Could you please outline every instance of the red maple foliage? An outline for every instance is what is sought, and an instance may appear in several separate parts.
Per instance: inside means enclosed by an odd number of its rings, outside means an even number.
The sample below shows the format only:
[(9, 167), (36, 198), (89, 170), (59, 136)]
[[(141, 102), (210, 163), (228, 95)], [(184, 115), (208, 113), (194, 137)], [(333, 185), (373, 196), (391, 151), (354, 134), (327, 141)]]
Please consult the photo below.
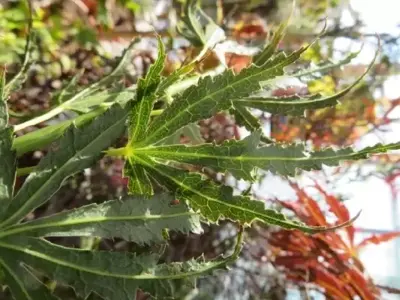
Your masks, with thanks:
[[(366, 273), (363, 264), (358, 258), (358, 250), (369, 244), (378, 244), (400, 236), (399, 232), (371, 236), (356, 245), (354, 239), (356, 228), (351, 225), (340, 230), (310, 235), (297, 231), (278, 230), (268, 234), (264, 252), (258, 252), (252, 256), (264, 262), (266, 256), (277, 269), (282, 271), (290, 282), (297, 286), (322, 292), (329, 299), (353, 299), (357, 296), (365, 300), (380, 298), (380, 289)], [(297, 195), (297, 201), (277, 201), (285, 208), (293, 212), (300, 220), (309, 225), (320, 226), (331, 226), (346, 222), (350, 219), (349, 211), (339, 198), (326, 192), (317, 182), (313, 186), (323, 198), (329, 210), (335, 217), (335, 221), (328, 220), (317, 201), (296, 184), (291, 184)]]

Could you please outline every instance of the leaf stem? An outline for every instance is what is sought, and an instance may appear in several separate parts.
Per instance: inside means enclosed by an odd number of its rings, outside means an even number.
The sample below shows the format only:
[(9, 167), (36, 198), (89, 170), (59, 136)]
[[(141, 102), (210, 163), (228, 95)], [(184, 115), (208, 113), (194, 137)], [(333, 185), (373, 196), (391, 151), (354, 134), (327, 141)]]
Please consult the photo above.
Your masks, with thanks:
[(17, 169), (16, 174), (17, 177), (22, 176), (28, 175), (29, 174), (34, 171), (38, 167), (36, 166), (29, 166), (31, 167), (27, 167), (19, 168)]
[(44, 114), (27, 121), (20, 124), (14, 126), (14, 132), (16, 132), (24, 129), (28, 127), (33, 126), (46, 121), (50, 119), (63, 112), (64, 111), (64, 107), (61, 105), (51, 110)]
[(237, 259), (239, 257), (242, 247), (244, 236), (244, 226), (242, 225), (240, 225), (237, 237), (236, 245), (235, 246), (234, 251), (230, 258), (231, 258), (232, 261)]
[[(20, 156), (25, 153), (31, 151), (47, 146), (48, 144), (62, 136), (67, 127), (74, 123), (78, 127), (79, 127), (85, 124), (106, 111), (113, 103), (104, 103), (97, 108), (87, 113), (65, 121), (36, 130), (19, 137), (15, 138), (13, 145), (13, 149), (17, 151), (17, 155)], [(160, 109), (151, 111), (151, 116), (156, 116), (160, 115), (163, 111), (163, 109)]]
[(45, 147), (53, 141), (61, 137), (65, 130), (73, 123), (78, 127), (80, 127), (106, 111), (108, 109), (105, 107), (100, 107), (93, 110), (88, 113), (78, 116), (72, 119), (60, 122), (54, 125), (51, 125), (31, 132), (19, 137), (15, 138), (13, 145), (13, 149), (16, 151), (18, 156), (20, 156), (25, 153), (31, 151)]
[[(44, 114), (22, 123), (14, 126), (14, 131), (16, 132), (24, 129), (28, 127), (33, 126), (46, 121), (54, 117), (68, 109), (68, 105), (88, 95), (91, 91), (91, 89), (98, 88), (99, 84), (95, 83), (87, 89), (83, 90), (67, 101)], [(173, 85), (168, 89), (167, 93), (167, 97), (171, 97), (175, 94), (180, 92), (190, 86), (197, 83), (200, 77), (216, 73), (217, 74), (221, 71), (217, 70), (218, 71), (211, 71), (204, 74), (197, 75), (181, 81)], [(161, 114), (162, 110), (155, 110), (152, 115), (155, 116)], [(168, 102), (168, 103), (172, 102), (172, 97)]]
[(161, 114), (163, 114), (161, 113), (165, 110), (163, 109), (156, 109), (158, 110), (154, 110), (149, 114), (152, 116), (157, 116)]
[[(121, 148), (114, 148), (104, 151), (104, 152), (107, 156), (116, 157), (125, 156), (123, 157), (130, 156), (131, 150), (131, 149), (127, 147), (123, 147)], [(27, 175), (31, 173), (36, 170), (37, 166), (32, 166), (28, 167), (18, 168), (16, 172), (16, 176), (18, 177)]]
[(48, 120), (52, 118), (66, 110), (69, 110), (70, 105), (79, 100), (97, 91), (102, 87), (107, 87), (110, 83), (114, 81), (115, 77), (120, 74), (122, 69), (124, 69), (126, 64), (129, 59), (129, 54), (132, 49), (133, 45), (138, 41), (134, 40), (128, 47), (120, 60), (118, 64), (113, 71), (103, 78), (77, 93), (72, 97), (68, 100), (64, 102), (60, 105), (42, 115), (22, 123), (14, 126), (14, 132), (21, 130), (30, 126), (33, 126)]
[(118, 157), (123, 156), (129, 156), (131, 149), (128, 147), (123, 147), (121, 148), (115, 148), (109, 149), (103, 152), (107, 156), (114, 156)]
[(23, 253), (45, 261), (45, 262), (63, 266), (71, 269), (96, 275), (113, 277), (114, 278), (121, 278), (135, 280), (162, 280), (166, 279), (170, 280), (177, 279), (186, 278), (190, 276), (200, 276), (208, 273), (214, 270), (223, 268), (237, 259), (240, 253), (242, 247), (244, 230), (243, 226), (240, 226), (234, 250), (232, 254), (220, 260), (213, 261), (212, 265), (208, 265), (201, 269), (179, 272), (172, 274), (158, 274), (154, 275), (148, 274), (137, 274), (133, 275), (121, 273), (109, 274), (103, 270), (79, 265), (61, 258), (53, 256), (44, 252), (39, 252), (34, 248), (24, 247), (20, 245), (4, 242), (0, 242), (0, 247), (2, 247)]

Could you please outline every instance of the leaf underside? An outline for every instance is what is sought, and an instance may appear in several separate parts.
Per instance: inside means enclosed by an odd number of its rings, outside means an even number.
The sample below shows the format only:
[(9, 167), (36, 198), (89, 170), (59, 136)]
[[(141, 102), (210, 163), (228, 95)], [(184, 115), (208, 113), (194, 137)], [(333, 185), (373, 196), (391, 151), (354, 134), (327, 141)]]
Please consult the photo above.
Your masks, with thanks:
[(38, 219), (7, 228), (0, 236), (11, 235), (25, 235), (28, 233), (32, 236), (42, 237), (43, 236), (88, 236), (107, 238), (121, 238), (127, 241), (131, 241), (141, 244), (149, 244), (153, 242), (162, 242), (164, 239), (162, 234), (164, 229), (166, 229), (187, 234), (191, 232), (199, 234), (202, 230), (200, 223), (199, 216), (189, 209), (184, 202), (173, 204), (174, 197), (167, 194), (159, 194), (151, 198), (147, 198), (143, 196), (137, 197), (129, 197), (117, 200), (105, 202), (101, 204), (93, 204), (85, 206), (69, 211)]
[(158, 264), (159, 256), (154, 254), (137, 255), (133, 253), (123, 252), (95, 251), (67, 248), (50, 243), (44, 240), (30, 237), (14, 237), (0, 240), (0, 252), (3, 259), (23, 263), (29, 268), (47, 275), (54, 280), (73, 287), (78, 294), (86, 299), (91, 293), (95, 293), (107, 300), (129, 300), (136, 299), (136, 293), (139, 288), (159, 299), (174, 299), (174, 286), (178, 283), (194, 287), (193, 278), (204, 274), (208, 274), (217, 269), (225, 268), (227, 262), (231, 261), (232, 257), (206, 262), (199, 260), (190, 260), (182, 263)]
[[(297, 222), (293, 222), (273, 210), (267, 210), (260, 204), (245, 197), (233, 196), (231, 191), (203, 179), (200, 175), (186, 172), (178, 167), (186, 164), (210, 168), (218, 172), (228, 172), (238, 178), (254, 181), (253, 175), (257, 169), (268, 171), (286, 176), (295, 176), (299, 170), (320, 170), (323, 165), (334, 166), (342, 160), (353, 160), (365, 158), (370, 154), (383, 150), (380, 145), (354, 153), (350, 147), (336, 151), (330, 148), (317, 152), (308, 152), (302, 144), (284, 145), (277, 144), (261, 145), (267, 140), (261, 135), (260, 125), (250, 113), (247, 108), (257, 108), (267, 112), (298, 115), (309, 109), (326, 107), (336, 105), (338, 98), (346, 94), (363, 78), (365, 73), (351, 85), (335, 95), (328, 97), (317, 95), (303, 97), (295, 96), (287, 98), (262, 98), (254, 96), (265, 83), (285, 74), (284, 68), (297, 60), (308, 47), (304, 47), (288, 55), (283, 52), (274, 54), (285, 29), (283, 25), (278, 31), (273, 40), (255, 59), (253, 64), (236, 75), (230, 69), (215, 77), (205, 77), (176, 97), (174, 101), (161, 115), (153, 119), (149, 126), (148, 133), (142, 138), (127, 146), (126, 157), (129, 165), (125, 171), (125, 175), (130, 177), (129, 192), (151, 194), (152, 181), (174, 191), (186, 200), (193, 209), (198, 210), (205, 219), (214, 222), (225, 218), (244, 224), (249, 224), (256, 220), (290, 229), (296, 228), (308, 232), (319, 232), (323, 228), (313, 228)], [(254, 132), (249, 137), (241, 141), (226, 141), (222, 145), (204, 144), (189, 146), (170, 143), (182, 127), (209, 117), (220, 111), (228, 109), (232, 110), (239, 122)], [(134, 114), (140, 118), (139, 109), (134, 108)], [(386, 150), (397, 148), (399, 145), (390, 145)], [(147, 125), (147, 114), (142, 118)]]
[(173, 145), (157, 146), (135, 149), (132, 155), (145, 156), (156, 160), (161, 163), (171, 161), (201, 166), (211, 168), (218, 172), (228, 172), (236, 177), (250, 181), (254, 180), (253, 176), (255, 169), (259, 169), (272, 172), (280, 175), (293, 177), (300, 171), (321, 170), (323, 165), (330, 166), (337, 166), (341, 161), (365, 159), (371, 154), (386, 152), (392, 150), (396, 150), (400, 148), (400, 143), (385, 145), (380, 144), (357, 151), (355, 151), (350, 147), (344, 148), (337, 150), (330, 148), (323, 149), (319, 151), (307, 151), (303, 144), (272, 144), (260, 146), (261, 140), (261, 129), (242, 140), (229, 140), (220, 145), (210, 144), (206, 144), (190, 146), (186, 145)]
[(0, 265), (4, 273), (4, 278), (8, 285), (13, 295), (13, 299), (18, 300), (55, 300), (59, 298), (51, 294), (50, 290), (45, 286), (20, 262), (13, 257), (11, 257), (6, 254), (3, 257), (3, 253), (1, 251), (2, 257), (0, 260)]
[(16, 159), (16, 154), (14, 150), (12, 150), (12, 146), (14, 138), (13, 128), (8, 125), (8, 110), (6, 101), (8, 96), (5, 90), (5, 75), (4, 72), (0, 74), (0, 215), (4, 212), (6, 208), (12, 200), (16, 169), (17, 162)]
[(136, 102), (130, 117), (129, 143), (133, 143), (144, 138), (147, 131), (151, 113), (155, 101), (157, 97), (157, 93), (156, 92), (161, 81), (161, 73), (163, 69), (166, 56), (165, 49), (160, 37), (158, 37), (158, 57), (154, 64), (152, 64), (145, 78), (139, 79), (138, 86), (136, 92)]
[(287, 229), (299, 229), (309, 233), (313, 233), (322, 231), (327, 228), (317, 227), (309, 227), (300, 222), (289, 220), (283, 214), (271, 209), (266, 209), (263, 202), (253, 200), (248, 197), (240, 196), (234, 196), (232, 188), (227, 186), (221, 186), (217, 185), (210, 180), (206, 180), (199, 174), (186, 172), (182, 170), (156, 163), (148, 158), (141, 156), (136, 159), (141, 163), (156, 181), (160, 183), (169, 190), (175, 191), (177, 199), (181, 201), (187, 201), (190, 206), (201, 214), (204, 218), (210, 222), (217, 222), (221, 219), (227, 219), (238, 222), (244, 225), (248, 225), (257, 220), (268, 224), (277, 225)]
[(129, 104), (124, 108), (116, 104), (88, 125), (81, 129), (71, 126), (59, 140), (52, 145), (50, 151), (40, 162), (37, 168), (26, 180), (24, 184), (15, 196), (12, 202), (8, 205), (7, 210), (3, 213), (1, 226), (11, 225), (16, 223), (26, 216), (32, 210), (46, 202), (60, 187), (63, 181), (70, 176), (80, 171), (93, 165), (102, 155), (102, 151), (110, 147), (117, 138), (121, 136), (125, 129), (125, 122), (129, 109)]
[(0, 129), (0, 193), (0, 212), (4, 212), (5, 209), (12, 199), (16, 168), (16, 155), (12, 148), (13, 136), (13, 132), (12, 128), (6, 128), (4, 129)]
[(290, 64), (298, 58), (306, 49), (305, 47), (286, 56), (283, 52), (261, 66), (252, 65), (235, 76), (231, 69), (214, 77), (208, 76), (199, 80), (197, 84), (186, 89), (182, 94), (178, 95), (171, 105), (163, 111), (161, 115), (157, 117), (150, 123), (148, 131), (149, 133), (143, 140), (136, 143), (137, 146), (151, 145), (171, 135), (178, 130), (188, 124), (196, 122), (210, 117), (223, 110), (229, 109), (232, 104), (232, 100), (247, 97), (261, 89), (260, 82), (273, 79), (284, 74), (284, 67)]

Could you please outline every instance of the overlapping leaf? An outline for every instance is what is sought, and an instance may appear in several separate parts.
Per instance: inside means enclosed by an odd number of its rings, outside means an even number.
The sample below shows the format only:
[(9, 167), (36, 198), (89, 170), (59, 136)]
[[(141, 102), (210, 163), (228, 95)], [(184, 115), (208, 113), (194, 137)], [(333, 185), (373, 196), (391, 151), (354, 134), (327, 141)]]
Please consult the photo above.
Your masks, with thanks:
[[(260, 120), (253, 115), (249, 110), (249, 109), (244, 106), (236, 104), (230, 111), (233, 115), (234, 115), (236, 124), (244, 127), (251, 132), (254, 132), (258, 130), (261, 130), (261, 125)], [(272, 142), (272, 140), (266, 136), (262, 135), (260, 138), (260, 141), (267, 144)]]
[(0, 76), (0, 213), (3, 212), (11, 200), (13, 195), (13, 190), (15, 177), (16, 167), (16, 153), (12, 150), (13, 136), (13, 129), (8, 126), (8, 116), (6, 100), (6, 95), (4, 90), (5, 84), (5, 77), (3, 73)]
[(234, 107), (239, 104), (239, 109), (243, 106), (254, 108), (274, 114), (290, 115), (295, 116), (304, 114), (307, 109), (316, 109), (334, 106), (338, 104), (340, 99), (347, 94), (361, 81), (374, 65), (378, 52), (376, 52), (375, 56), (366, 70), (361, 76), (350, 85), (341, 91), (331, 96), (313, 95), (305, 97), (298, 96), (284, 97), (249, 97), (233, 100)]
[(7, 99), (6, 100), (7, 97), (4, 91), (5, 83), (5, 72), (0, 72), (0, 130), (2, 130), (7, 127), (8, 121), (8, 113), (6, 101)]
[(48, 146), (53, 142), (62, 137), (66, 130), (73, 124), (78, 127), (81, 127), (88, 123), (96, 117), (105, 112), (108, 109), (105, 107), (100, 107), (90, 112), (79, 116), (75, 118), (57, 123), (28, 133), (24, 135), (18, 137), (14, 139), (13, 148), (16, 152), (17, 156), (21, 156), (26, 153), (32, 151), (44, 148)]
[(200, 126), (196, 124), (192, 123), (177, 131), (172, 135), (165, 139), (161, 141), (161, 144), (166, 144), (164, 145), (173, 144), (180, 144), (182, 136), (189, 138), (190, 142), (193, 144), (200, 144), (204, 143), (204, 139), (202, 137), (200, 130)]
[(235, 109), (231, 109), (231, 112), (235, 117), (236, 124), (243, 126), (251, 132), (255, 131), (261, 128), (260, 120), (253, 115), (251, 113), (245, 106), (239, 105), (235, 105)]
[(400, 149), (400, 143), (385, 145), (381, 144), (358, 151), (354, 151), (351, 147), (336, 150), (329, 148), (313, 152), (307, 152), (303, 144), (284, 145), (280, 144), (272, 144), (259, 147), (261, 135), (261, 131), (258, 130), (243, 140), (239, 141), (233, 140), (226, 141), (221, 145), (207, 144), (192, 146), (180, 145), (160, 146), (138, 149), (134, 149), (133, 155), (147, 156), (158, 159), (202, 166), (212, 168), (217, 171), (222, 172), (228, 171), (238, 178), (242, 178), (251, 181), (253, 170), (257, 168), (286, 176), (294, 176), (298, 170), (320, 170), (323, 165), (332, 166), (337, 166), (341, 160), (357, 160), (367, 158), (370, 154), (386, 152), (386, 151)]
[(12, 198), (13, 194), (13, 189), (15, 177), (16, 165), (16, 153), (12, 150), (13, 132), (12, 128), (6, 128), (4, 129), (0, 129), (0, 207), (0, 212), (4, 211), (6, 206), (7, 206)]
[(55, 300), (59, 298), (53, 295), (52, 295), (48, 288), (41, 283), (31, 272), (16, 260), (5, 255), (4, 257), (3, 254), (1, 259), (0, 257), (0, 265), (2, 269), (4, 275), (4, 279), (6, 283), (10, 289), (15, 300)]
[[(316, 109), (334, 106), (339, 103), (339, 99), (349, 93), (365, 76), (371, 69), (375, 62), (379, 51), (376, 51), (375, 56), (363, 74), (350, 85), (341, 91), (331, 96), (314, 95), (304, 96), (276, 97), (258, 97), (254, 96), (238, 98), (232, 101), (234, 108), (238, 110), (239, 115), (244, 113), (243, 107), (249, 107), (262, 110), (273, 114), (292, 115), (303, 115), (307, 109)], [(345, 59), (347, 60), (353, 58), (357, 53)], [(253, 124), (249, 124), (247, 121), (247, 125), (255, 125)]]
[(118, 88), (114, 89), (101, 91), (92, 93), (85, 97), (79, 99), (75, 101), (68, 106), (66, 106), (66, 109), (76, 111), (82, 113), (88, 113), (95, 107), (103, 104), (104, 103), (114, 103), (116, 102), (122, 104), (134, 99), (136, 91), (133, 87), (127, 88), (122, 89)]
[[(98, 81), (90, 85), (74, 95), (66, 101), (47, 112), (43, 115), (32, 119), (26, 122), (19, 124), (14, 127), (15, 131), (18, 131), (27, 127), (33, 126), (46, 120), (50, 119), (63, 112), (67, 110), (75, 110), (75, 108), (79, 112), (80, 108), (84, 110), (88, 108), (88, 105), (97, 105), (101, 104), (100, 99), (106, 100), (107, 98), (104, 97), (96, 99), (91, 98), (92, 102), (85, 103), (86, 97), (90, 96), (100, 91), (100, 90), (108, 87), (121, 79), (122, 75), (125, 73), (127, 65), (131, 60), (132, 54), (132, 50), (138, 39), (132, 41), (130, 45), (125, 49), (119, 61), (118, 65), (114, 68), (112, 72)], [(78, 103), (76, 107), (74, 103)]]
[(280, 41), (281, 41), (284, 36), (285, 31), (287, 27), (289, 20), (279, 25), (277, 30), (274, 34), (272, 39), (268, 45), (259, 53), (254, 57), (253, 62), (254, 64), (259, 66), (264, 64), (265, 63), (275, 54)]
[(136, 103), (130, 118), (130, 127), (129, 138), (131, 144), (143, 138), (147, 131), (147, 127), (150, 119), (150, 114), (157, 96), (156, 92), (161, 81), (161, 73), (163, 69), (166, 55), (165, 52), (165, 48), (159, 36), (158, 39), (158, 56), (156, 61), (150, 68), (144, 79), (140, 79), (138, 85), (136, 92)]
[(298, 71), (290, 75), (291, 77), (295, 77), (300, 78), (309, 76), (313, 78), (317, 78), (329, 71), (336, 68), (343, 66), (349, 63), (356, 57), (357, 57), (360, 52), (360, 51), (356, 52), (352, 52), (346, 56), (342, 59), (336, 62), (329, 62), (322, 65), (320, 65), (316, 67), (304, 70)]
[(32, 59), (31, 55), (33, 51), (33, 42), (34, 34), (32, 31), (33, 20), (32, 15), (32, 4), (28, 0), (28, 7), (30, 15), (28, 19), (28, 24), (26, 42), (24, 52), (24, 56), (23, 60), (22, 65), (17, 74), (5, 85), (4, 89), (4, 93), (5, 97), (8, 97), (10, 93), (17, 89), (19, 89), (23, 83), (26, 79), (28, 71), (32, 63)]
[[(179, 23), (178, 24), (177, 29), (180, 34), (190, 41), (193, 46), (200, 47), (213, 47), (217, 41), (218, 42), (224, 38), (224, 32), (201, 8), (198, 0), (187, 0), (184, 7), (184, 12)], [(217, 37), (216, 41), (214, 37)]]
[(171, 204), (174, 199), (171, 195), (165, 194), (160, 194), (149, 199), (143, 196), (127, 198), (113, 201), (109, 201), (98, 205), (94, 204), (82, 207), (74, 210), (61, 213), (21, 224), (8, 228), (0, 233), (0, 237), (18, 234), (28, 234), (32, 236), (90, 236), (108, 238), (118, 237), (128, 241), (133, 241), (140, 244), (147, 244), (151, 242), (159, 242), (163, 240), (162, 231), (165, 229), (185, 233), (193, 232), (198, 234), (202, 231), (199, 220), (199, 217), (182, 202), (177, 204)]
[(136, 298), (136, 292), (139, 288), (149, 293), (155, 298), (164, 299), (171, 299), (174, 293), (173, 284), (176, 280), (182, 280), (188, 283), (192, 282), (194, 276), (200, 276), (211, 272), (216, 269), (222, 268), (239, 254), (234, 252), (234, 257), (207, 262), (191, 260), (184, 263), (158, 264), (158, 256), (154, 254), (147, 254), (138, 256), (132, 253), (101, 251), (91, 251), (61, 247), (39, 239), (28, 237), (3, 238), (0, 242), (0, 249), (1, 257), (8, 260), (19, 261), (34, 269), (47, 275), (53, 279), (73, 287), (79, 295), (85, 298), (92, 292), (97, 293), (107, 300), (131, 300)]
[(308, 47), (304, 47), (287, 56), (283, 52), (268, 61), (261, 66), (252, 65), (236, 75), (230, 69), (217, 76), (213, 77), (208, 76), (199, 80), (198, 84), (190, 87), (184, 91), (181, 95), (177, 96), (173, 103), (159, 116), (155, 118), (149, 127), (149, 134), (140, 142), (135, 145), (149, 145), (159, 141), (169, 136), (182, 127), (190, 123), (211, 117), (216, 113), (222, 110), (229, 109), (232, 103), (231, 100), (238, 99), (249, 96), (260, 89), (260, 82), (267, 81), (284, 74), (284, 68), (296, 60)]
[(85, 98), (81, 101), (74, 102), (74, 111), (84, 112), (85, 113), (72, 119), (60, 122), (56, 124), (41, 128), (18, 137), (14, 139), (13, 148), (17, 153), (18, 157), (28, 152), (46, 147), (54, 141), (61, 137), (68, 128), (73, 124), (80, 128), (107, 110), (107, 106), (103, 106), (90, 110), (94, 106), (96, 106), (104, 102), (113, 102), (120, 103), (123, 107), (134, 98), (135, 92), (129, 89), (127, 89), (121, 92), (110, 92), (104, 91), (95, 93)]
[(101, 157), (102, 151), (110, 146), (125, 131), (125, 122), (131, 105), (126, 105), (124, 109), (118, 104), (115, 105), (88, 125), (81, 129), (71, 126), (60, 140), (54, 143), (50, 152), (42, 159), (37, 168), (28, 178), (13, 200), (7, 208), (6, 212), (2, 216), (2, 221), (1, 226), (11, 225), (19, 221), (32, 210), (46, 202), (60, 187), (63, 181), (68, 177), (79, 171), (89, 167)]
[(123, 174), (123, 176), (128, 178), (128, 193), (132, 195), (141, 195), (150, 196), (154, 194), (153, 187), (149, 177), (146, 171), (141, 166), (137, 164), (132, 160), (128, 160), (125, 164)]
[[(125, 49), (119, 61), (117, 66), (114, 68), (112, 72), (100, 80), (94, 83), (73, 96), (67, 101), (62, 104), (61, 107), (66, 110), (75, 108), (75, 103), (79, 103), (83, 106), (86, 101), (85, 98), (89, 96), (103, 88), (104, 88), (118, 81), (125, 72), (128, 64), (131, 62), (132, 52), (133, 47), (138, 41), (137, 39), (132, 41), (130, 45)], [(100, 104), (98, 101), (96, 104)]]
[(187, 75), (193, 71), (195, 67), (195, 61), (193, 62), (188, 64), (181, 67), (173, 72), (173, 73), (162, 79), (157, 89), (157, 95), (161, 95), (168, 90), (167, 89), (175, 83), (180, 81), (183, 77), (183, 76)]
[(58, 104), (61, 104), (71, 98), (72, 96), (73, 95), (78, 93), (78, 82), (81, 77), (83, 74), (84, 70), (79, 70), (72, 78), (62, 90), (55, 95), (57, 97), (52, 101)]
[(191, 0), (186, 2), (184, 11), (184, 15), (181, 17), (181, 21), (177, 28), (180, 34), (181, 34), (189, 40), (196, 46), (202, 46), (206, 39), (205, 38), (201, 22), (198, 15), (200, 10), (198, 6), (197, 0)]

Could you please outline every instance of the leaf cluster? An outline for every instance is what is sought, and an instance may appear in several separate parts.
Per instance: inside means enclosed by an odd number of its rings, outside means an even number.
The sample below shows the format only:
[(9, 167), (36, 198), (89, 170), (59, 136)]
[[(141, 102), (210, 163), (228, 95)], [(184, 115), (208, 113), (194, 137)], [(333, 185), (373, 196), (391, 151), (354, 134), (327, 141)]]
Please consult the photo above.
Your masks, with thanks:
[[(308, 47), (303, 47), (289, 54), (275, 51), (286, 29), (284, 25), (278, 29), (270, 43), (255, 57), (251, 65), (236, 75), (229, 68), (218, 75), (201, 77), (198, 81), (173, 96), (172, 104), (164, 99), (169, 88), (184, 81), (183, 76), (193, 69), (187, 65), (166, 77), (162, 76), (166, 54), (162, 40), (158, 37), (158, 57), (147, 73), (134, 87), (109, 91), (110, 83), (119, 80), (123, 74), (134, 43), (128, 48), (114, 71), (102, 80), (63, 101), (60, 106), (40, 117), (15, 126), (9, 126), (6, 102), (15, 80), (6, 85), (3, 75), (0, 88), (0, 263), (5, 283), (10, 289), (15, 299), (56, 299), (55, 295), (41, 281), (43, 274), (58, 283), (73, 287), (78, 295), (85, 298), (94, 293), (106, 299), (135, 299), (138, 288), (158, 299), (174, 298), (176, 284), (191, 286), (195, 277), (204, 276), (233, 262), (240, 253), (243, 231), (239, 231), (237, 244), (232, 254), (209, 261), (202, 259), (173, 263), (160, 263), (160, 255), (152, 253), (142, 254), (75, 249), (60, 246), (44, 238), (60, 236), (118, 238), (144, 245), (163, 241), (168, 238), (167, 231), (201, 233), (201, 222), (216, 223), (224, 218), (236, 223), (242, 228), (250, 225), (255, 221), (310, 233), (318, 233), (348, 225), (352, 219), (332, 227), (310, 226), (289, 218), (277, 211), (266, 208), (264, 203), (243, 195), (236, 195), (231, 187), (219, 184), (206, 177), (201, 168), (209, 168), (217, 172), (229, 173), (236, 177), (253, 182), (257, 170), (270, 171), (285, 176), (293, 176), (301, 170), (320, 170), (323, 165), (334, 166), (342, 160), (365, 159), (370, 155), (400, 148), (400, 144), (378, 145), (357, 151), (350, 148), (308, 151), (303, 144), (289, 144), (267, 143), (259, 124), (249, 110), (254, 108), (275, 114), (302, 115), (308, 110), (337, 105), (339, 98), (351, 90), (363, 77), (342, 91), (330, 96), (317, 95), (288, 97), (256, 97), (261, 90), (268, 88), (276, 79), (286, 75), (286, 68), (296, 62)], [(100, 204), (93, 204), (26, 222), (25, 217), (52, 197), (67, 178), (95, 164), (104, 154), (111, 156), (122, 156), (125, 160), (124, 176), (129, 177), (128, 196)], [(186, 128), (221, 111), (229, 111), (235, 115), (238, 121), (251, 131), (251, 135), (242, 140), (229, 140), (220, 145), (204, 143), (193, 145), (176, 144), (172, 137)], [(47, 154), (33, 170), (18, 191), (14, 190), (18, 154), (49, 145), (50, 149)], [(14, 131), (43, 121), (71, 108), (84, 113), (74, 120), (47, 127), (15, 140)], [(116, 149), (111, 147), (128, 130), (128, 141), (124, 147)], [(166, 102), (163, 111), (155, 113), (154, 105), (158, 101)], [(200, 172), (188, 171), (187, 165), (200, 166)], [(164, 193), (155, 192), (155, 186), (162, 188)]]

